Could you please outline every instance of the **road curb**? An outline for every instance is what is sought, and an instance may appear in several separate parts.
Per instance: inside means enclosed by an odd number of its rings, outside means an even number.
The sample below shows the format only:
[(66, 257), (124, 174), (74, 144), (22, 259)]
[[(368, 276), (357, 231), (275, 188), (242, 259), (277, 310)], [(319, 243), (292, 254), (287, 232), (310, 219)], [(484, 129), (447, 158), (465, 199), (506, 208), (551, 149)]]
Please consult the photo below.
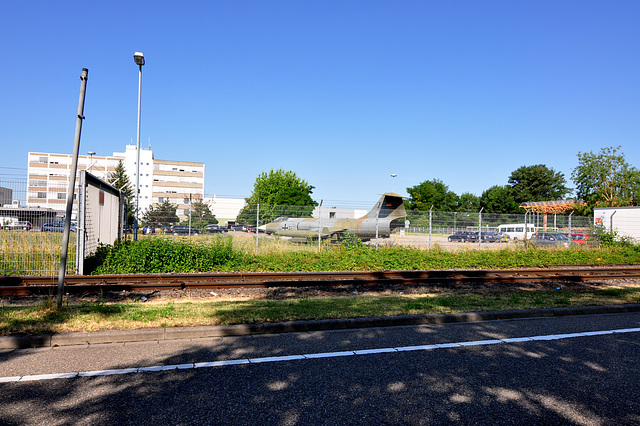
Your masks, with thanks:
[(223, 326), (208, 326), (161, 328), (126, 330), (110, 330), (94, 332), (72, 333), (58, 333), (33, 336), (0, 336), (0, 350), (114, 343), (124, 343), (148, 341), (159, 341), (268, 334), (382, 327), (415, 325), (474, 322), (531, 318), (640, 312), (640, 303), (619, 305), (591, 306), (503, 311), (494, 311), (448, 314), (405, 315), (398, 316), (345, 319), (332, 319), (313, 321), (295, 321), (280, 323), (246, 324)]

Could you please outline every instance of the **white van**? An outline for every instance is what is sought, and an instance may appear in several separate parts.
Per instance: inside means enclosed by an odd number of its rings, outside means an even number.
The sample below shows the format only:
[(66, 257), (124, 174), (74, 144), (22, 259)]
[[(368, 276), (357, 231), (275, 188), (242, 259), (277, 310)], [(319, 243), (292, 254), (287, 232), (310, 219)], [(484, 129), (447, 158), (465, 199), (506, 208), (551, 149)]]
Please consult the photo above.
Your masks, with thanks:
[[(525, 235), (524, 229), (525, 225), (524, 223), (520, 224), (502, 224), (497, 227), (497, 232), (499, 232), (509, 236), (510, 239), (515, 241), (517, 240), (524, 239)], [(532, 237), (536, 232), (535, 227), (532, 223), (527, 223), (527, 234), (526, 238), (528, 239)]]

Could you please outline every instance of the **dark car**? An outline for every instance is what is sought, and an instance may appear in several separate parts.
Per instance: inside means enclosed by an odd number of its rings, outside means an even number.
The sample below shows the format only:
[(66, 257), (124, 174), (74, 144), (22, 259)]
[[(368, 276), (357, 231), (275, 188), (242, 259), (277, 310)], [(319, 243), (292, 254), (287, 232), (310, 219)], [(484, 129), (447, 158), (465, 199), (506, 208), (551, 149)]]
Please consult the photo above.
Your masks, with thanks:
[[(53, 222), (48, 222), (42, 225), (41, 227), (41, 231), (44, 232), (63, 232), (64, 230), (65, 222), (63, 221), (51, 221)], [(77, 232), (77, 228), (75, 224), (72, 222), (70, 226), (70, 231), (73, 232)]]
[(195, 235), (201, 233), (196, 229), (188, 227), (190, 226), (180, 225), (175, 225), (170, 228), (167, 232), (174, 235)]
[[(509, 237), (504, 234), (496, 232), (483, 232), (482, 235), (482, 241), (485, 242), (491, 242), (489, 243), (498, 242), (508, 242), (508, 238)], [(477, 237), (476, 240), (477, 242)]]
[(239, 225), (234, 225), (229, 229), (232, 231), (245, 231), (247, 227)]
[(572, 240), (565, 235), (559, 233), (551, 232), (539, 232), (531, 237), (530, 242), (537, 246), (548, 247), (569, 247), (573, 244)]
[(206, 226), (206, 232), (209, 233), (223, 233), (227, 232), (227, 228), (216, 224), (210, 224)]
[(466, 242), (477, 241), (477, 235), (474, 235), (474, 233), (469, 231), (459, 231), (449, 236), (448, 237), (448, 241), (451, 242)]

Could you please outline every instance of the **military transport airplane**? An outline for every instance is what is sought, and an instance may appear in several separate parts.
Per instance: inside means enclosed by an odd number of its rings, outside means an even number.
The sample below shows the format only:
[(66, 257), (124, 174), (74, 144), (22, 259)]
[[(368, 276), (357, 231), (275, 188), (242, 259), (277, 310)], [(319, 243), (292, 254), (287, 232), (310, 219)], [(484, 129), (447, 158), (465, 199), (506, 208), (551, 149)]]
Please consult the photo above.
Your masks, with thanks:
[(293, 237), (293, 242), (305, 242), (309, 239), (317, 239), (319, 234), (322, 239), (340, 240), (346, 233), (355, 235), (364, 241), (377, 237), (388, 237), (397, 229), (405, 226), (406, 212), (402, 197), (395, 193), (385, 193), (371, 210), (364, 216), (358, 219), (338, 218), (297, 218), (279, 217), (275, 221), (259, 227), (260, 230), (282, 236)]

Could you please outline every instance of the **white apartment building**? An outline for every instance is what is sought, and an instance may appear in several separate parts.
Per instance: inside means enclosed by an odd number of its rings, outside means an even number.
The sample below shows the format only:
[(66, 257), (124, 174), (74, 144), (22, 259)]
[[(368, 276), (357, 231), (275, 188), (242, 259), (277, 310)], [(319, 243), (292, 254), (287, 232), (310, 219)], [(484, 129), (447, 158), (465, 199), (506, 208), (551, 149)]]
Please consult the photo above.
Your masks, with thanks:
[[(204, 195), (204, 177), (205, 167), (204, 163), (166, 160), (155, 160), (152, 149), (141, 149), (140, 154), (139, 198), (140, 218), (148, 207), (166, 201), (178, 206), (177, 213), (181, 220), (185, 219), (189, 212), (189, 199), (201, 199)], [(54, 209), (64, 211), (66, 204), (66, 195), (72, 160), (72, 154), (64, 154), (28, 152), (28, 182), (27, 205), (53, 208)], [(135, 177), (137, 162), (137, 146), (127, 144), (125, 152), (114, 152), (112, 156), (79, 155), (77, 170), (86, 170), (105, 181), (114, 171), (119, 161), (123, 161), (131, 185), (135, 192), (136, 181)]]

